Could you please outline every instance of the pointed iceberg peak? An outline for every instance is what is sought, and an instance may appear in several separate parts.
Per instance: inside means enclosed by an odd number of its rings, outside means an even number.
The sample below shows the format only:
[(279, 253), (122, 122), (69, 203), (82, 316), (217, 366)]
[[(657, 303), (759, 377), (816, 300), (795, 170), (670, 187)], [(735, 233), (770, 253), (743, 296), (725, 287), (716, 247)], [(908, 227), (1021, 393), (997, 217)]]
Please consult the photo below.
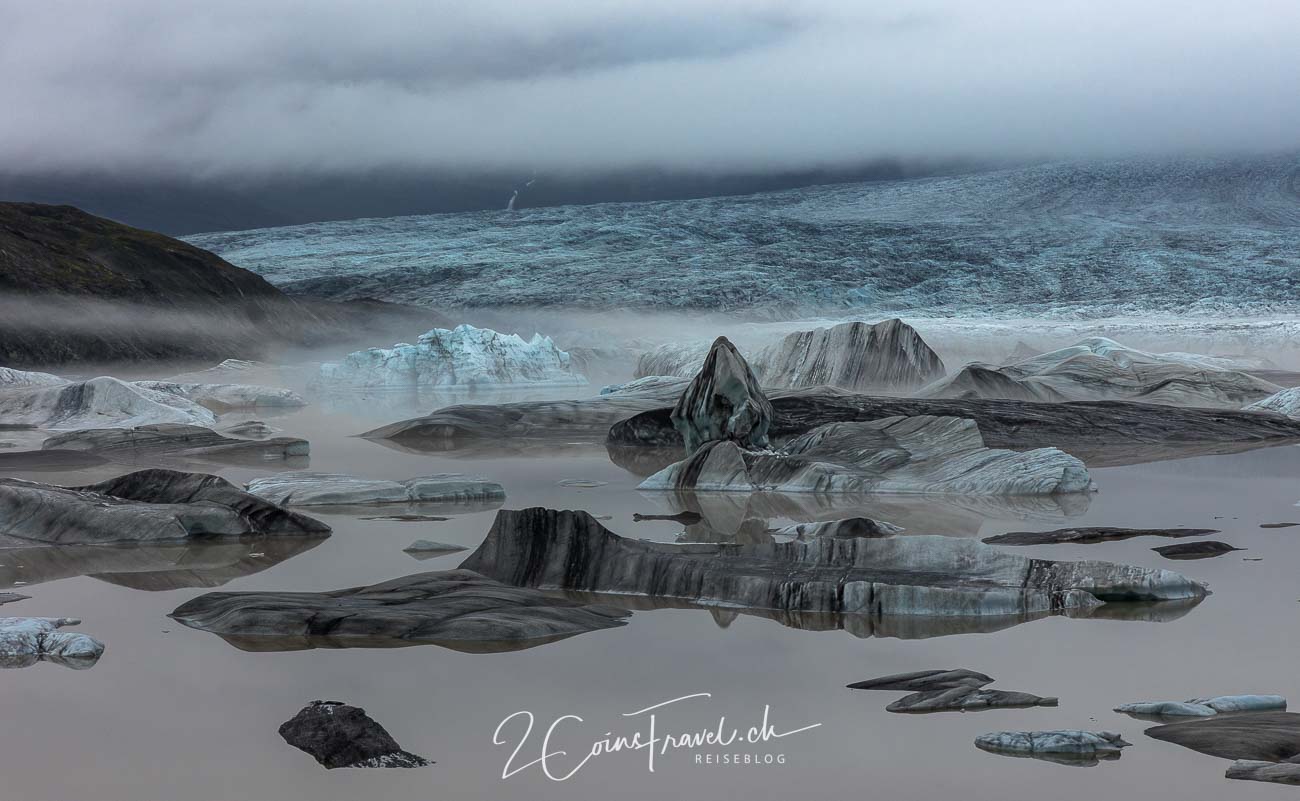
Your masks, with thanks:
[(674, 427), (682, 434), (688, 455), (704, 444), (713, 441), (733, 441), (746, 448), (759, 450), (768, 446), (768, 431), (773, 415), (773, 407), (764, 394), (749, 364), (726, 337), (718, 337), (713, 343), (700, 371), (689, 384), (672, 411), (671, 417)]

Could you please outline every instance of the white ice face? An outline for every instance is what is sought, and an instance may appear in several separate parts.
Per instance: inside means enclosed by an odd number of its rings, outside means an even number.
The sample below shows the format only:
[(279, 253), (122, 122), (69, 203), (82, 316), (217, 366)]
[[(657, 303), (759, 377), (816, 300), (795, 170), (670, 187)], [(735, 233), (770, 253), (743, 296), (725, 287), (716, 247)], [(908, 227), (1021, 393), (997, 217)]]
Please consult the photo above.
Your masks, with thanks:
[(463, 388), (522, 385), (579, 386), (588, 384), (586, 377), (575, 370), (568, 353), (559, 349), (550, 338), (536, 334), (529, 340), (483, 328), (461, 325), (454, 329), (434, 329), (420, 336), (416, 344), (400, 343), (390, 348), (374, 348), (349, 354), (342, 362), (322, 364), (315, 386), (318, 390), (345, 389), (413, 389), (434, 387)]

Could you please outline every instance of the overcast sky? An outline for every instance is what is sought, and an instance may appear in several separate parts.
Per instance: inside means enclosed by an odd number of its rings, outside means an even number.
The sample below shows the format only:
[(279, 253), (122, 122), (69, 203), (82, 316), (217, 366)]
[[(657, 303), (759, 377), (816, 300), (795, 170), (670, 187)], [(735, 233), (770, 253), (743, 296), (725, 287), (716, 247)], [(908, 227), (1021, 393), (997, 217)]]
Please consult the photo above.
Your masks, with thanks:
[(525, 171), (652, 166), (697, 169), (801, 168), (883, 157), (1038, 157), (1300, 149), (1300, 3), (1295, 0), (1086, 0), (844, 0), (836, 2), (693, 0), (377, 0), (347, 4), (261, 0), (0, 0), (0, 169), (23, 171), (86, 167), (203, 176), (404, 167), (502, 168)]

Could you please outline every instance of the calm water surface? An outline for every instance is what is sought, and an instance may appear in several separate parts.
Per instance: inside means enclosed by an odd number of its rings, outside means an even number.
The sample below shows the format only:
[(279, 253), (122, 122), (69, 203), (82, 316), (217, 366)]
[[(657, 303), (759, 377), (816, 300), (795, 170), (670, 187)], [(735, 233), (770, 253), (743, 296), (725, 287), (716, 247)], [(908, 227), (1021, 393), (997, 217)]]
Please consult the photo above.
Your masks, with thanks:
[[(1148, 549), (1170, 541), (1146, 538), (1099, 545), (1025, 548), (1019, 553), (1056, 558), (1093, 558), (1175, 569), (1209, 583), (1215, 594), (1179, 618), (1161, 622), (1051, 617), (995, 632), (919, 639), (859, 638), (847, 632), (797, 630), (761, 616), (682, 608), (636, 611), (627, 626), (515, 652), (471, 655), (437, 647), (249, 653), (165, 617), (173, 608), (229, 578), (223, 590), (332, 590), (458, 565), (467, 552), (417, 562), (401, 550), (418, 537), (476, 547), (492, 522), (493, 511), (457, 515), (444, 522), (371, 522), (352, 515), (327, 515), (335, 535), (297, 553), (261, 543), (226, 545), (220, 550), (149, 549), (22, 565), (0, 552), (0, 583), (34, 597), (4, 608), (2, 614), (81, 617), (83, 630), (109, 646), (95, 668), (78, 672), (47, 663), (0, 674), (0, 799), (17, 801), (153, 801), (527, 799), (789, 798), (796, 796), (891, 799), (1084, 799), (1150, 797), (1209, 800), (1288, 797), (1294, 789), (1223, 779), (1227, 762), (1143, 737), (1144, 723), (1109, 711), (1122, 702), (1248, 692), (1279, 693), (1298, 700), (1300, 529), (1260, 529), (1259, 524), (1300, 519), (1300, 449), (1284, 448), (1093, 471), (1101, 491), (1088, 502), (1057, 506), (918, 502), (878, 509), (878, 516), (915, 527), (937, 519), (961, 537), (1075, 525), (1222, 528), (1217, 538), (1248, 549), (1205, 561), (1169, 562)], [(475, 472), (505, 485), (510, 508), (538, 505), (589, 510), (619, 534), (673, 541), (684, 531), (672, 522), (633, 522), (632, 514), (673, 511), (663, 499), (635, 491), (639, 478), (612, 464), (601, 447), (575, 447), (497, 458), (410, 454), (347, 436), (410, 414), (363, 404), (319, 405), (270, 422), (313, 443), (312, 469), (393, 478), (436, 472)], [(707, 765), (685, 751), (659, 756), (651, 773), (644, 751), (599, 756), (565, 783), (547, 781), (535, 766), (501, 780), (511, 748), (491, 742), (499, 722), (521, 709), (535, 713), (538, 727), (515, 764), (539, 757), (541, 730), (562, 715), (578, 715), (556, 734), (556, 772), (563, 773), (606, 732), (630, 735), (648, 722), (622, 714), (697, 692), (713, 694), (659, 710), (659, 734), (715, 727), (720, 716), (743, 729), (760, 723), (767, 705), (775, 729), (817, 728), (757, 746), (701, 749), (699, 753), (783, 754), (784, 764)], [(339, 699), (363, 707), (406, 748), (438, 763), (422, 770), (326, 770), (279, 738), (277, 727), (313, 699)], [(846, 683), (895, 672), (962, 666), (995, 676), (995, 687), (1061, 697), (1057, 708), (907, 716), (883, 711), (900, 693), (846, 690)], [(1134, 743), (1118, 761), (1082, 768), (983, 754), (971, 742), (986, 730), (1112, 728)], [(102, 468), (73, 474), (40, 474), (42, 480), (82, 484), (126, 469)], [(216, 469), (235, 482), (269, 472), (243, 468)], [(592, 489), (559, 486), (565, 478), (608, 482)], [(521, 722), (505, 732), (516, 742)]]

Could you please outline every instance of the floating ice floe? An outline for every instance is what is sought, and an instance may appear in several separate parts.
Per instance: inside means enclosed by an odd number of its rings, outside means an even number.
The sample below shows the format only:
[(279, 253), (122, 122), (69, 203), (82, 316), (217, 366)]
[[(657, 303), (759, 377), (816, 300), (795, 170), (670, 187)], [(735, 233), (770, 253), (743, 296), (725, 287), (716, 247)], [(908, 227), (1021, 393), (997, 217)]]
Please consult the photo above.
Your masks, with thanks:
[(1279, 695), (1268, 695), (1246, 694), (1192, 699), (1183, 702), (1171, 701), (1141, 702), (1120, 705), (1113, 711), (1134, 715), (1165, 717), (1209, 717), (1221, 713), (1275, 711), (1284, 711), (1287, 707), (1287, 700)]
[(304, 472), (286, 472), (251, 480), (246, 486), (249, 492), (277, 504), (288, 506), (374, 505), (389, 504), (490, 502), (505, 500), (505, 491), (501, 485), (479, 477), (460, 474), (434, 474), (401, 480), (369, 479), (343, 474)]
[(95, 664), (104, 651), (104, 644), (82, 633), (58, 631), (64, 626), (80, 624), (81, 620), (70, 618), (46, 618), (13, 617), (0, 619), (0, 668), (25, 668), (42, 660), (77, 669), (89, 668)]
[(1051, 731), (1005, 731), (986, 733), (976, 738), (975, 745), (982, 750), (1004, 755), (1027, 757), (1068, 764), (1095, 765), (1101, 759), (1116, 759), (1120, 757), (1122, 748), (1130, 746), (1120, 734), (1107, 731), (1055, 730)]

